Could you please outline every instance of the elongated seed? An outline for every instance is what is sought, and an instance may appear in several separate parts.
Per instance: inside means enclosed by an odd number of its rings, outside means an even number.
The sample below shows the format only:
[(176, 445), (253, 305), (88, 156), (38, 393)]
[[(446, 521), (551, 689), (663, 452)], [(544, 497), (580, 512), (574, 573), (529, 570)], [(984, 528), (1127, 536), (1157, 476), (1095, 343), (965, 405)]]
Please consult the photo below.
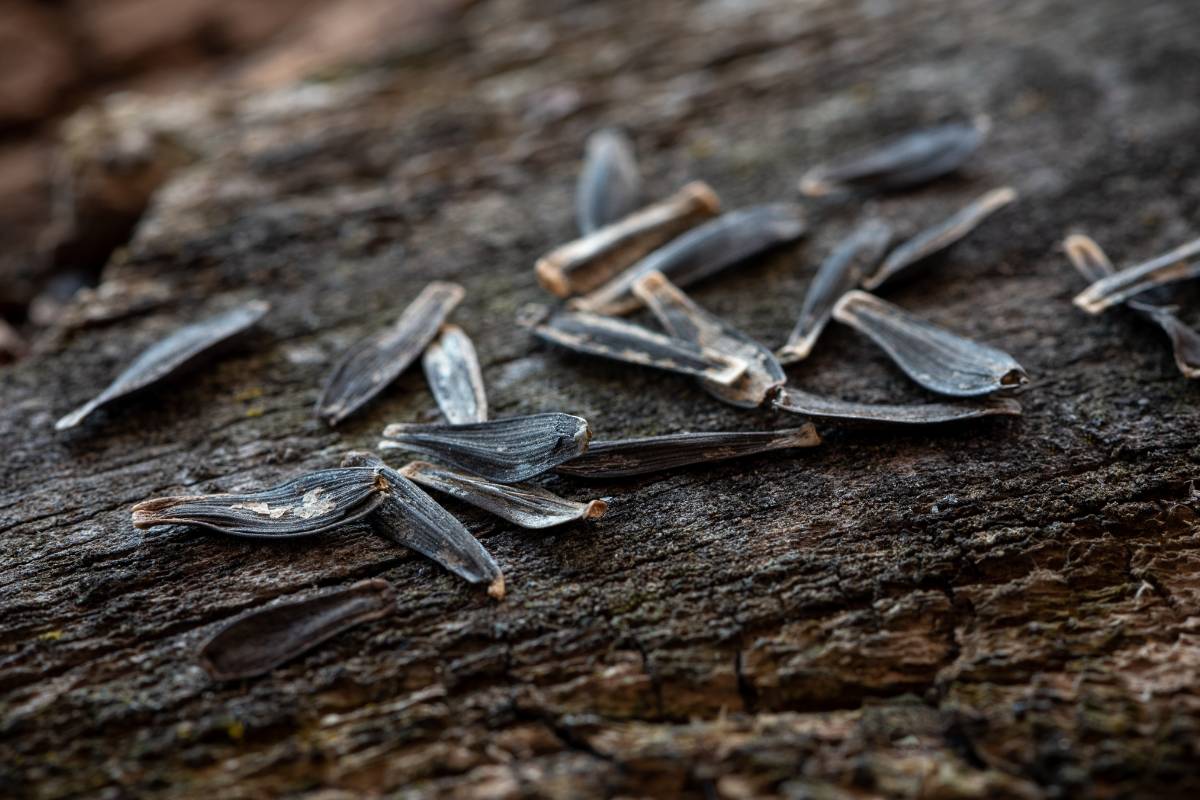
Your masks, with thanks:
[(911, 425), (927, 425), (999, 415), (1021, 415), (1021, 405), (1014, 398), (988, 398), (980, 400), (963, 400), (951, 403), (871, 404), (854, 402), (816, 395), (785, 385), (773, 398), (773, 405), (780, 410), (812, 417), (863, 422)]
[(1091, 314), (1097, 314), (1112, 306), (1117, 305), (1143, 292), (1177, 281), (1200, 277), (1200, 239), (1196, 239), (1144, 263), (1130, 267), (1096, 281), (1074, 299), (1076, 305)]
[(442, 413), (451, 424), (458, 424), (486, 421), (488, 412), (486, 392), (477, 355), (472, 341), (462, 329), (453, 325), (444, 325), (439, 336), (427, 348), (423, 357), (423, 366), (427, 381)]
[(571, 300), (569, 305), (577, 310), (607, 314), (623, 314), (635, 310), (641, 303), (631, 294), (633, 285), (641, 278), (653, 271), (660, 271), (677, 285), (683, 287), (690, 285), (768, 249), (799, 238), (807, 231), (802, 209), (792, 204), (768, 204), (726, 213), (685, 233), (647, 256), (593, 292)]
[(720, 204), (716, 194), (707, 184), (698, 181), (688, 184), (667, 199), (641, 209), (619, 220), (593, 230), (582, 237), (557, 248), (538, 260), (535, 269), (540, 284), (550, 293), (563, 298), (595, 289), (657, 248), (718, 213)]
[(562, 312), (532, 329), (539, 338), (573, 351), (702, 378), (724, 385), (731, 385), (747, 370), (745, 362), (708, 349), (701, 348), (686, 341), (663, 335), (634, 324), (619, 319), (581, 312)]
[(245, 679), (264, 674), (350, 628), (394, 613), (396, 605), (395, 594), (390, 584), (381, 579), (369, 579), (344, 588), (321, 591), (304, 598), (277, 603), (242, 614), (223, 626), (200, 648), (199, 657), (203, 666), (212, 678), (219, 681)]
[[(1154, 291), (1147, 291), (1135, 299), (1125, 300), (1124, 305), (1156, 324), (1166, 333), (1171, 343), (1175, 362), (1181, 373), (1189, 379), (1200, 378), (1200, 333), (1183, 323), (1169, 304), (1154, 297)], [(1116, 272), (1111, 262), (1096, 242), (1088, 237), (1076, 234), (1068, 237), (1064, 243), (1064, 248), (1076, 270), (1093, 284)]]
[(434, 282), (429, 284), (392, 325), (369, 336), (352, 347), (331, 373), (317, 405), (318, 414), (331, 425), (335, 425), (363, 406), (402, 373), (422, 352), (437, 333), (445, 318), (462, 299), (465, 290), (455, 283)]
[(989, 192), (973, 201), (946, 220), (923, 231), (894, 249), (875, 273), (862, 282), (863, 289), (873, 290), (906, 268), (948, 248), (968, 235), (993, 213), (1015, 200), (1018, 194), (1010, 187), (1004, 187)]
[(656, 472), (695, 464), (708, 463), (784, 449), (814, 447), (821, 441), (814, 427), (809, 423), (799, 428), (768, 432), (719, 432), (689, 433), (597, 442), (583, 455), (557, 467), (557, 472), (587, 478), (615, 478)]
[(624, 217), (638, 206), (641, 190), (641, 181), (632, 143), (626, 135), (617, 129), (600, 129), (588, 137), (585, 147), (585, 161), (577, 184), (576, 201), (578, 225), (581, 233), (587, 234)]
[(544, 413), (462, 425), (433, 425), (400, 423), (386, 426), (379, 449), (397, 449), (424, 454), (443, 462), (502, 483), (513, 483), (528, 479), (582, 453), (587, 449), (592, 434), (585, 419), (561, 413)]
[(208, 350), (253, 326), (270, 308), (269, 304), (259, 301), (252, 301), (234, 309), (181, 328), (150, 347), (140, 355), (100, 394), (74, 411), (58, 420), (55, 426), (58, 431), (76, 426), (86, 417), (100, 407), (150, 386), (179, 371)]
[(400, 471), (402, 475), (425, 487), (448, 495), (487, 511), (525, 528), (540, 529), (584, 519), (597, 519), (607, 511), (607, 503), (599, 498), (585, 503), (566, 500), (538, 486), (529, 484), (499, 484), (477, 476), (436, 466), (427, 462), (410, 462)]
[(389, 486), (385, 500), (367, 519), (375, 532), (428, 558), (454, 574), (473, 584), (487, 583), (489, 595), (498, 600), (505, 596), (505, 581), (500, 567), (482, 545), (463, 524), (408, 478), (386, 465), (379, 457), (369, 453), (354, 452), (346, 455), (342, 463), (346, 466), (368, 467), (378, 470)]
[(1020, 386), (1028, 382), (1028, 377), (1022, 367), (1008, 354), (998, 349), (972, 341), (930, 323), (868, 293), (856, 290), (846, 294), (834, 309), (834, 316), (838, 321), (855, 328), (873, 341), (890, 356), (895, 363), (915, 381), (929, 390), (945, 395), (963, 397), (983, 395)]
[(800, 191), (809, 196), (823, 196), (837, 189), (848, 189), (886, 191), (908, 188), (928, 182), (958, 169), (981, 144), (986, 132), (986, 124), (951, 123), (909, 133), (871, 150), (864, 151), (832, 164), (817, 167), (803, 177)]
[(763, 404), (770, 395), (786, 381), (786, 375), (770, 349), (697, 305), (658, 271), (654, 271), (640, 279), (633, 287), (634, 294), (651, 310), (662, 325), (671, 335), (706, 350), (710, 350), (741, 361), (747, 365), (746, 373), (729, 385), (702, 378), (699, 383), (714, 397), (738, 407), (755, 408)]
[(808, 357), (816, 341), (828, 323), (834, 306), (845, 293), (855, 288), (881, 258), (891, 240), (893, 232), (890, 226), (879, 220), (869, 220), (861, 225), (836, 247), (821, 265), (806, 293), (798, 320), (786, 343), (776, 354), (783, 364), (795, 363)]
[(273, 539), (311, 535), (335, 528), (368, 514), (382, 502), (388, 484), (376, 471), (368, 468), (340, 468), (317, 471), (264, 491), (254, 493), (164, 497), (139, 502), (131, 509), (134, 527), (145, 528), (167, 524), (182, 524), (203, 527), (234, 536)]

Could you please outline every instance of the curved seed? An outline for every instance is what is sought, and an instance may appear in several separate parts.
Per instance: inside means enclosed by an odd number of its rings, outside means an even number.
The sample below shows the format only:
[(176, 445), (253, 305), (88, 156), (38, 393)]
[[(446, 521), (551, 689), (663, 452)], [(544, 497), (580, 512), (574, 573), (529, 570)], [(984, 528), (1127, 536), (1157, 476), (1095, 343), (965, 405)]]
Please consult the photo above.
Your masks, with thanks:
[(443, 468), (424, 462), (411, 462), (400, 471), (402, 475), (423, 486), (456, 498), (525, 528), (542, 529), (582, 519), (598, 519), (607, 511), (607, 503), (599, 498), (585, 503), (566, 500), (540, 487), (529, 484), (498, 484), (476, 476)]
[(101, 406), (145, 388), (175, 373), (218, 344), (248, 329), (264, 316), (270, 308), (269, 304), (261, 301), (252, 301), (242, 306), (179, 329), (146, 350), (105, 389), (96, 397), (74, 411), (58, 420), (55, 426), (58, 431), (76, 426), (86, 417)]
[(448, 421), (453, 424), (485, 421), (487, 417), (487, 398), (478, 358), (472, 341), (462, 329), (454, 325), (444, 325), (439, 336), (427, 348), (423, 357), (423, 366), (427, 381), (440, 409)]
[(856, 290), (846, 294), (834, 309), (834, 318), (858, 330), (879, 345), (905, 373), (925, 388), (941, 394), (963, 397), (983, 395), (1024, 385), (1029, 379), (1022, 367), (1008, 354), (998, 349), (972, 341), (930, 323), (868, 293)]
[(349, 587), (322, 591), (302, 599), (281, 602), (240, 615), (222, 627), (200, 648), (199, 659), (213, 680), (223, 681), (257, 677), (300, 655), (334, 636), (359, 624), (384, 617), (395, 612), (395, 596), (391, 585), (379, 578), (357, 582)]
[(1012, 398), (990, 398), (983, 400), (966, 400), (952, 403), (878, 404), (859, 403), (815, 395), (795, 388), (784, 386), (773, 399), (774, 406), (783, 411), (814, 417), (852, 421), (916, 425), (935, 424), (998, 415), (1020, 415), (1022, 410), (1018, 401)]
[(800, 188), (805, 195), (816, 197), (825, 195), (837, 189), (851, 189), (884, 191), (908, 188), (928, 182), (958, 169), (984, 140), (987, 124), (952, 123), (910, 133), (871, 150), (862, 152), (839, 162), (815, 168), (802, 178)]
[(890, 243), (893, 233), (890, 226), (880, 220), (870, 220), (860, 226), (836, 247), (821, 265), (806, 293), (798, 320), (786, 343), (776, 354), (783, 364), (795, 363), (807, 358), (820, 335), (828, 323), (834, 306), (843, 295), (854, 288), (880, 259)]
[(505, 596), (505, 583), (502, 571), (490, 554), (462, 523), (405, 476), (389, 467), (375, 455), (367, 453), (349, 453), (343, 460), (343, 465), (377, 469), (390, 486), (385, 500), (368, 518), (373, 530), (399, 544), (423, 555), (454, 574), (473, 584), (488, 583), (488, 595), (500, 601)]
[(723, 432), (674, 434), (594, 443), (585, 454), (557, 467), (556, 472), (587, 478), (609, 478), (639, 475), (702, 463), (708, 463), (784, 449), (814, 447), (821, 441), (814, 427), (809, 423), (799, 428), (768, 432)]
[(464, 297), (464, 288), (454, 283), (434, 282), (429, 284), (407, 308), (396, 322), (358, 342), (339, 362), (328, 379), (317, 405), (317, 413), (331, 425), (335, 425), (363, 406), (402, 373), (421, 353), (437, 333), (445, 318)]
[(167, 524), (181, 524), (202, 527), (235, 536), (254, 538), (287, 538), (316, 534), (342, 525), (368, 514), (382, 502), (388, 484), (374, 470), (367, 468), (338, 468), (318, 471), (258, 493), (163, 497), (140, 502), (131, 509), (134, 527), (145, 528)]
[(1200, 277), (1200, 260), (1189, 261), (1200, 256), (1200, 239), (1196, 239), (1149, 261), (1130, 267), (1098, 280), (1073, 299), (1076, 305), (1091, 314), (1097, 314), (1112, 306), (1117, 305), (1141, 293), (1173, 282)]
[(514, 483), (530, 478), (582, 453), (587, 449), (592, 434), (585, 419), (561, 413), (544, 413), (462, 425), (432, 425), (399, 423), (386, 426), (379, 449), (400, 449), (424, 454), (444, 462), (501, 483)]
[(697, 305), (659, 272), (655, 271), (640, 279), (633, 287), (634, 294), (651, 310), (664, 328), (673, 336), (706, 350), (711, 350), (747, 364), (746, 372), (732, 384), (728, 385), (701, 378), (701, 384), (713, 396), (732, 405), (745, 408), (758, 408), (779, 387), (785, 383), (786, 375), (770, 349)]
[(660, 271), (679, 286), (685, 287), (772, 247), (797, 239), (806, 232), (803, 210), (792, 204), (768, 204), (726, 213), (687, 232), (644, 258), (595, 291), (571, 301), (568, 305), (579, 310), (607, 314), (624, 314), (636, 309), (641, 303), (631, 294), (633, 283), (653, 271)]
[(559, 297), (591, 291), (657, 248), (718, 213), (720, 204), (716, 194), (707, 184), (697, 181), (688, 184), (673, 195), (557, 248), (538, 260), (535, 269), (539, 282), (547, 291)]
[(873, 290), (904, 269), (950, 247), (970, 233), (992, 214), (1015, 200), (1018, 194), (1010, 187), (1004, 187), (989, 192), (973, 201), (946, 220), (923, 231), (893, 250), (875, 273), (862, 282), (863, 289)]
[(576, 199), (578, 225), (581, 233), (587, 234), (624, 217), (638, 206), (641, 189), (641, 181), (632, 142), (624, 133), (615, 129), (602, 129), (589, 136), (585, 146), (585, 160), (577, 186)]
[(581, 312), (562, 312), (532, 329), (539, 338), (574, 351), (701, 378), (729, 386), (746, 371), (747, 365), (738, 359), (651, 331), (643, 327), (619, 319)]
[(1064, 241), (1064, 249), (1075, 269), (1090, 283), (1094, 283), (1115, 273), (1116, 270), (1107, 255), (1095, 241), (1086, 235), (1076, 234), (1067, 237)]

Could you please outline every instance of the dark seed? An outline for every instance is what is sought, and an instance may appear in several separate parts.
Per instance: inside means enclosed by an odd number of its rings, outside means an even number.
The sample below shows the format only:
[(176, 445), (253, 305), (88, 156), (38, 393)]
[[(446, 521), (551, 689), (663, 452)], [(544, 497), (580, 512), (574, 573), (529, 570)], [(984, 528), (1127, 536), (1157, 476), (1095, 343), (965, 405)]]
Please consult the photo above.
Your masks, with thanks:
[(411, 462), (401, 470), (401, 474), (424, 487), (438, 491), (485, 510), (524, 528), (541, 529), (583, 519), (597, 519), (607, 511), (607, 503), (599, 498), (585, 503), (566, 500), (538, 486), (527, 484), (500, 484), (472, 475), (443, 468), (424, 462)]
[(335, 528), (368, 514), (383, 501), (386, 483), (374, 470), (366, 468), (338, 468), (318, 471), (267, 490), (255, 493), (165, 497), (142, 501), (132, 508), (132, 518), (135, 528), (146, 528), (167, 524), (182, 524), (207, 528), (230, 535), (254, 538), (288, 538), (315, 534)]
[(1013, 389), (1029, 381), (1022, 367), (1008, 354), (995, 348), (972, 341), (934, 325), (868, 293), (856, 290), (846, 294), (834, 309), (834, 316), (838, 321), (855, 328), (879, 345), (905, 373), (925, 388), (941, 394), (963, 397), (982, 395), (1001, 390)]
[(1095, 282), (1073, 300), (1076, 305), (1091, 314), (1097, 314), (1112, 306), (1117, 305), (1139, 294), (1173, 282), (1200, 277), (1200, 260), (1190, 260), (1200, 258), (1200, 238), (1144, 263), (1116, 272)]
[(395, 323), (357, 343), (343, 358), (330, 375), (317, 406), (318, 414), (331, 425), (335, 425), (363, 406), (403, 372), (421, 353), (437, 333), (445, 318), (462, 299), (465, 290), (457, 284), (434, 281), (426, 287)]
[(582, 453), (587, 449), (592, 434), (585, 419), (561, 413), (543, 413), (462, 425), (391, 424), (385, 429), (379, 449), (398, 449), (425, 454), (438, 460), (501, 483), (513, 483), (528, 479)]
[(998, 415), (1018, 415), (1022, 412), (1019, 402), (1012, 398), (989, 398), (985, 400), (967, 400), (951, 403), (883, 404), (866, 404), (819, 396), (786, 385), (773, 397), (774, 406), (781, 410), (813, 417), (864, 422), (921, 425), (942, 423)]
[(701, 383), (709, 393), (723, 401), (739, 407), (755, 408), (763, 404), (770, 395), (786, 381), (786, 375), (770, 349), (698, 306), (660, 272), (652, 272), (637, 282), (633, 289), (636, 296), (651, 310), (662, 325), (671, 335), (706, 350), (710, 350), (741, 361), (747, 365), (746, 372), (730, 386), (702, 378)]
[(843, 295), (857, 286), (883, 255), (891, 240), (893, 232), (890, 226), (880, 220), (870, 220), (860, 226), (836, 247), (821, 265), (806, 293), (798, 320), (787, 342), (776, 354), (783, 364), (795, 363), (807, 358), (821, 333), (828, 323), (834, 306)]
[(863, 288), (873, 290), (904, 269), (948, 248), (969, 234), (993, 213), (1016, 199), (1017, 193), (1010, 187), (1004, 187), (989, 192), (973, 201), (946, 220), (925, 230), (892, 251), (875, 273), (862, 282)]
[(563, 298), (595, 289), (657, 248), (718, 213), (720, 204), (715, 192), (704, 182), (693, 182), (665, 200), (640, 210), (555, 249), (537, 262), (535, 269), (540, 284), (550, 293)]
[(218, 344), (250, 328), (269, 310), (269, 303), (254, 301), (232, 310), (181, 328), (146, 350), (99, 395), (76, 410), (60, 419), (55, 426), (58, 431), (76, 426), (97, 408), (145, 388), (175, 373)]
[(624, 314), (636, 309), (641, 304), (631, 293), (633, 285), (641, 278), (653, 271), (660, 271), (678, 286), (685, 287), (770, 248), (798, 238), (805, 233), (806, 227), (802, 210), (797, 206), (786, 204), (769, 204), (726, 213), (691, 230), (650, 254), (593, 292), (572, 300), (569, 305), (577, 310), (606, 314)]
[(442, 412), (450, 423), (457, 424), (486, 421), (488, 412), (486, 394), (478, 358), (472, 342), (465, 332), (456, 325), (444, 325), (440, 334), (426, 349), (423, 358), (423, 366), (429, 386)]
[(698, 347), (688, 342), (663, 335), (619, 319), (581, 312), (563, 312), (534, 327), (533, 332), (543, 340), (577, 352), (702, 378), (724, 385), (730, 385), (746, 371), (747, 364), (714, 351)]
[(587, 138), (584, 164), (577, 186), (576, 200), (578, 224), (581, 233), (587, 234), (623, 218), (638, 207), (641, 189), (641, 181), (632, 143), (626, 135), (616, 129), (601, 129)]
[(696, 464), (714, 462), (784, 449), (813, 447), (820, 443), (820, 438), (810, 423), (799, 428), (769, 432), (730, 432), (688, 433), (601, 442), (594, 443), (585, 454), (557, 467), (557, 472), (587, 478), (609, 478), (639, 475)]
[(375, 532), (430, 559), (454, 574), (473, 584), (488, 583), (488, 595), (499, 600), (505, 596), (505, 582), (501, 569), (479, 541), (452, 515), (409, 479), (391, 468), (375, 455), (366, 453), (350, 453), (343, 459), (343, 465), (375, 468), (389, 484), (386, 499), (367, 519)]
[(199, 654), (201, 663), (212, 678), (219, 681), (243, 679), (261, 675), (298, 656), (351, 627), (389, 615), (395, 611), (395, 596), (392, 587), (384, 580), (372, 579), (356, 583), (348, 587), (322, 591), (302, 599), (281, 602), (240, 615), (221, 628), (201, 648)]
[(823, 196), (837, 189), (888, 191), (908, 188), (925, 183), (957, 170), (980, 145), (986, 132), (986, 124), (952, 123), (907, 134), (878, 148), (852, 156), (846, 160), (812, 170), (801, 180), (801, 191), (808, 196)]

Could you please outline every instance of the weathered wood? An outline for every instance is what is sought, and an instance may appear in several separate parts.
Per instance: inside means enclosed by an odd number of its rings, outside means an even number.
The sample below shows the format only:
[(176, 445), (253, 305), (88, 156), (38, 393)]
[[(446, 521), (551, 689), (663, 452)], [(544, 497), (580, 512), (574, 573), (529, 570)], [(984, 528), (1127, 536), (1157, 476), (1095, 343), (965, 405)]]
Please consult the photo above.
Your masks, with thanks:
[[(466, 10), (454, 40), (287, 96), (182, 99), (215, 112), (156, 121), (196, 139), (195, 164), (169, 177), (105, 281), (166, 283), (174, 297), (125, 318), (54, 337), (38, 356), (0, 374), (0, 777), (1, 796), (318, 796), (319, 789), (442, 796), (1174, 797), (1200, 793), (1196, 730), (1200, 729), (1200, 548), (1194, 480), (1200, 473), (1200, 387), (1179, 377), (1158, 332), (1118, 311), (1093, 319), (1070, 305), (1080, 283), (1055, 246), (1072, 227), (1097, 233), (1122, 264), (1149, 257), (1195, 234), (1200, 10), (1194, 2), (922, 0), (906, 3), (787, 2), (554, 4), (517, 2)], [(556, 410), (587, 417), (599, 440), (689, 430), (794, 427), (796, 417), (725, 407), (684, 378), (551, 351), (512, 324), (524, 303), (547, 301), (531, 269), (537, 256), (575, 234), (571, 196), (586, 133), (615, 122), (636, 133), (648, 197), (664, 196), (689, 178), (709, 181), (730, 208), (794, 199), (797, 180), (811, 166), (907, 129), (987, 112), (993, 131), (959, 175), (914, 192), (847, 204), (811, 203), (811, 238), (688, 289), (697, 302), (772, 347), (784, 342), (819, 259), (868, 211), (907, 230), (950, 213), (990, 186), (1012, 183), (1023, 199), (886, 298), (941, 325), (1013, 353), (1037, 379), (1020, 398), (1026, 413), (926, 430), (852, 430), (821, 422), (822, 448), (598, 484), (540, 478), (563, 498), (608, 498), (605, 518), (537, 535), (458, 504), (451, 507), (503, 567), (509, 595), (499, 603), (360, 525), (309, 542), (249, 543), (177, 528), (133, 530), (128, 508), (145, 497), (266, 487), (374, 444), (386, 422), (437, 419), (420, 370), (409, 370), (367, 408), (332, 431), (311, 414), (324, 374), (350, 344), (391, 320), (428, 280), (460, 281), (468, 291), (454, 317), (476, 340), (494, 418)], [(214, 685), (194, 651), (231, 616), (274, 599), (369, 578), (395, 585), (399, 614), (345, 632), (261, 679)], [(272, 301), (261, 331), (183, 385), (104, 410), (71, 432), (55, 433), (53, 420), (99, 390), (138, 351), (175, 327), (201, 296)], [(865, 339), (834, 325), (788, 382), (816, 393), (872, 403), (928, 400)]]

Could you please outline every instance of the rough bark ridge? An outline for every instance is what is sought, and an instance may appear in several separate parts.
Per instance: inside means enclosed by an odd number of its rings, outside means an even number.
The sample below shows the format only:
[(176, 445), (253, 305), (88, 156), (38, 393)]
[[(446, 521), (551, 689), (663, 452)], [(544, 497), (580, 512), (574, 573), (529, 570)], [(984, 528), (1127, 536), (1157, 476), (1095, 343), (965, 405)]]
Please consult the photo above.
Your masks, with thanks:
[[(112, 124), (165, 153), (186, 152), (104, 279), (130, 302), (43, 345), (44, 353), (4, 374), (0, 614), (0, 795), (300, 796), (326, 788), (467, 796), (568, 796), (593, 794), (990, 797), (1182, 795), (1199, 793), (1200, 553), (1192, 478), (1199, 472), (1197, 386), (1178, 377), (1157, 332), (1120, 313), (1087, 319), (1068, 304), (1081, 285), (1056, 245), (1072, 226), (1091, 232), (1122, 263), (1197, 234), (1200, 10), (1194, 2), (922, 0), (901, 4), (825, 2), (579, 4), (517, 1), (473, 6), (455, 28), (383, 68), (270, 95), (201, 94), (127, 110)], [(868, 204), (815, 206), (812, 238), (697, 289), (696, 300), (775, 346), (786, 337), (815, 264), (868, 211), (915, 230), (998, 184), (1013, 183), (1023, 197), (889, 299), (1014, 353), (1034, 377), (1024, 416), (925, 432), (825, 430), (823, 448), (596, 486), (550, 479), (555, 492), (612, 498), (604, 520), (537, 536), (458, 505), (454, 508), (506, 569), (510, 596), (501, 604), (359, 526), (309, 541), (266, 547), (178, 529), (133, 530), (128, 507), (150, 495), (263, 486), (373, 444), (386, 421), (432, 418), (433, 404), (417, 368), (334, 432), (313, 419), (312, 406), (330, 361), (437, 278), (463, 282), (469, 295), (454, 317), (477, 341), (495, 416), (559, 409), (588, 417), (599, 436), (796, 424), (719, 405), (689, 381), (547, 351), (511, 322), (523, 303), (545, 300), (531, 270), (536, 257), (573, 234), (572, 185), (585, 133), (603, 123), (622, 123), (635, 135), (651, 195), (663, 196), (695, 177), (715, 186), (728, 207), (794, 197), (795, 181), (809, 165), (886, 134), (956, 115), (991, 114), (992, 138), (962, 177)], [(196, 664), (194, 647), (223, 620), (271, 599), (370, 577), (395, 583), (402, 613), (354, 630), (261, 680), (214, 686)], [(257, 296), (276, 304), (261, 333), (216, 364), (60, 436), (52, 420), (98, 390), (139, 348), (213, 304)], [(835, 325), (791, 379), (805, 388), (873, 402), (921, 396), (868, 342)]]

